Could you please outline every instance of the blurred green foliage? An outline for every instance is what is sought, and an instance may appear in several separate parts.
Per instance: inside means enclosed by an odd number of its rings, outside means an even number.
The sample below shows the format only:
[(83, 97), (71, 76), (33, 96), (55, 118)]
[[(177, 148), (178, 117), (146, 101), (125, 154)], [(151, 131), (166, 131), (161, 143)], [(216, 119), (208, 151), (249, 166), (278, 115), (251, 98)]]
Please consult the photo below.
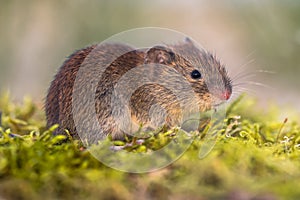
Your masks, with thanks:
[[(231, 199), (243, 196), (248, 198), (289, 199), (300, 199), (300, 193), (298, 189), (300, 185), (300, 126), (290, 119), (286, 122), (276, 120), (276, 110), (271, 109), (266, 112), (255, 110), (255, 101), (245, 98), (239, 98), (228, 107), (228, 114), (221, 133), (217, 138), (217, 143), (208, 156), (203, 159), (198, 159), (199, 149), (206, 141), (199, 135), (190, 147), (181, 158), (169, 166), (159, 171), (145, 174), (135, 174), (120, 172), (103, 165), (84, 149), (79, 141), (72, 140), (62, 143), (66, 136), (52, 136), (52, 132), (56, 127), (45, 130), (45, 121), (42, 110), (26, 98), (23, 104), (18, 105), (11, 103), (9, 95), (2, 95), (0, 99), (0, 109), (2, 113), (2, 125), (0, 129), (0, 198), (11, 199), (111, 199)], [(142, 149), (137, 145), (126, 150), (141, 152), (155, 150), (156, 144), (163, 145), (170, 137), (169, 133), (162, 133), (145, 141)], [(117, 141), (114, 145), (123, 145)]]

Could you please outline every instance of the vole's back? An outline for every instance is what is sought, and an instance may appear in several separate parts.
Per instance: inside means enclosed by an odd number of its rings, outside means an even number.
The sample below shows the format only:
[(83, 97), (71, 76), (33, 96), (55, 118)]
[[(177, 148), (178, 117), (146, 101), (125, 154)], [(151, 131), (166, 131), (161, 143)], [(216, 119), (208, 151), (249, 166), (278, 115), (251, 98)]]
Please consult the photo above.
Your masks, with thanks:
[[(84, 49), (79, 50), (75, 52), (70, 56), (68, 58), (63, 64), (56, 75), (55, 75), (54, 79), (51, 84), (47, 94), (45, 107), (47, 120), (47, 126), (49, 127), (55, 124), (59, 124), (63, 121), (66, 121), (70, 119), (72, 98), (72, 92), (77, 72), (78, 72), (79, 68), (86, 57), (95, 47), (95, 44)], [(70, 120), (69, 127), (64, 127), (73, 131), (72, 122), (74, 120)]]
[[(64, 129), (69, 130), (75, 137), (79, 137), (77, 136), (72, 113), (72, 97), (74, 84), (80, 67), (84, 67), (83, 63), (87, 57), (91, 54), (95, 57), (86, 59), (90, 62), (101, 62), (105, 63), (107, 58), (107, 60), (116, 56), (121, 52), (125, 52), (134, 50), (130, 47), (125, 45), (117, 44), (106, 44), (101, 48), (97, 48), (97, 45), (92, 45), (85, 48), (79, 50), (70, 55), (60, 68), (52, 81), (46, 97), (45, 109), (46, 113), (47, 123), (47, 128), (55, 124), (60, 124), (59, 128), (55, 132), (55, 134), (64, 134)], [(90, 74), (85, 74), (85, 78), (88, 79), (90, 75), (94, 73), (93, 71), (89, 71)], [(101, 82), (107, 84), (108, 82), (101, 80)]]

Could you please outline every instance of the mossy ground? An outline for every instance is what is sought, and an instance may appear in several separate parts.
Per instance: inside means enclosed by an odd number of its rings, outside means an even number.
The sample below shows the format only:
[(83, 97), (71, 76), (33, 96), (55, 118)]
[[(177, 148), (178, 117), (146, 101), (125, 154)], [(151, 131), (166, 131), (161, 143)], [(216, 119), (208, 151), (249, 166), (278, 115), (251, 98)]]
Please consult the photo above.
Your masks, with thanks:
[[(206, 140), (196, 139), (182, 157), (169, 166), (156, 172), (141, 174), (134, 174), (122, 172), (107, 167), (94, 158), (89, 152), (82, 147), (80, 142), (72, 140), (62, 143), (64, 136), (53, 137), (50, 130), (45, 130), (45, 119), (42, 109), (33, 104), (29, 99), (25, 99), (23, 104), (18, 106), (12, 103), (7, 95), (2, 95), (0, 99), (0, 109), (2, 113), (2, 123), (0, 129), (0, 199), (155, 199), (300, 199), (300, 126), (288, 116), (289, 120), (284, 124), (284, 119), (278, 120), (278, 109), (272, 108), (268, 112), (255, 110), (257, 106), (254, 101), (246, 98), (231, 104), (222, 134), (218, 136), (216, 145), (210, 153), (203, 159), (198, 158), (199, 149)], [(161, 143), (163, 137), (170, 136), (161, 134), (145, 142), (142, 151), (153, 148), (154, 150), (156, 143)], [(128, 150), (140, 150), (136, 147)]]

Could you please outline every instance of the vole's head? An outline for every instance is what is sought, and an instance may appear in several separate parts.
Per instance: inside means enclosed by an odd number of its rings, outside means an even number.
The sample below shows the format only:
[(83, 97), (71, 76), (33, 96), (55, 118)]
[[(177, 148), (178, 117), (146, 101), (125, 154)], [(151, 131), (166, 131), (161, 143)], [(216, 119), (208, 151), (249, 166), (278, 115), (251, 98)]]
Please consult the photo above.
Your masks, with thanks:
[(191, 40), (187, 38), (185, 42), (174, 45), (166, 46), (154, 46), (147, 51), (145, 59), (145, 63), (156, 63), (173, 67), (177, 71), (189, 82), (193, 90), (196, 94), (198, 98), (197, 100), (202, 111), (210, 109), (224, 102), (229, 99), (232, 93), (232, 86), (231, 81), (224, 66), (217, 60), (215, 56), (201, 48), (196, 47)]

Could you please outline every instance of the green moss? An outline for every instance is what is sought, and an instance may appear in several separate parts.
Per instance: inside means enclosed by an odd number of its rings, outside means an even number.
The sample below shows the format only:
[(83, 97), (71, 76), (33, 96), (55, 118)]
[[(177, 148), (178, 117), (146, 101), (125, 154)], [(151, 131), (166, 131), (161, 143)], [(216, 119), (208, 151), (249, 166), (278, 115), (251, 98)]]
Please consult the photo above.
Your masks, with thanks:
[[(26, 97), (23, 104), (19, 105), (11, 103), (8, 95), (3, 95), (0, 99), (0, 110), (2, 114), (0, 132), (0, 199), (92, 199), (128, 199), (141, 198), (164, 199), (168, 198), (187, 199), (197, 199), (206, 198), (210, 199), (231, 198), (243, 195), (250, 198), (267, 196), (271, 198), (290, 199), (300, 199), (300, 173), (300, 125), (291, 119), (285, 123), (278, 120), (278, 110), (273, 108), (266, 112), (255, 111), (255, 100), (244, 98), (233, 102), (229, 108), (222, 132), (217, 138), (216, 144), (208, 156), (203, 159), (198, 159), (199, 149), (206, 141), (201, 134), (194, 135), (195, 139), (193, 143), (181, 158), (168, 167), (156, 172), (143, 174), (133, 174), (116, 171), (102, 164), (83, 148), (79, 140), (70, 140), (63, 142), (66, 138), (65, 136), (52, 137), (52, 132), (56, 127), (46, 130), (44, 113)], [(177, 130), (162, 132), (145, 140), (142, 144), (135, 144), (127, 147), (123, 150), (135, 152), (149, 152), (154, 151), (176, 138)], [(116, 140), (113, 145), (123, 146), (127, 144)]]

